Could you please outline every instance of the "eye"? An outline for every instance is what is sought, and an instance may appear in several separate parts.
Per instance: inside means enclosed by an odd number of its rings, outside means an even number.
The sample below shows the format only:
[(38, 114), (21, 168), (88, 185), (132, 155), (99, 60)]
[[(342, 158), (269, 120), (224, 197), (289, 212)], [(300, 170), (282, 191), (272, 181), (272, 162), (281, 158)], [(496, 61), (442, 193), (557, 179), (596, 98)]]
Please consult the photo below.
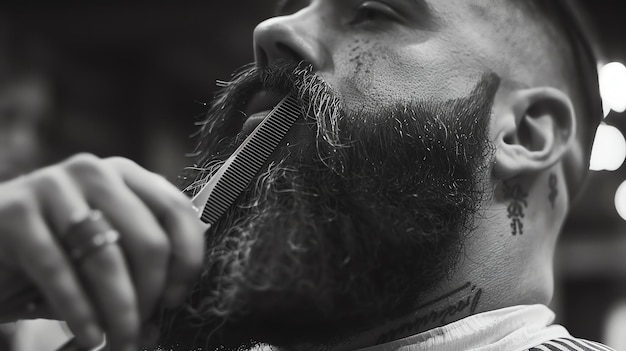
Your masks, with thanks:
[(358, 5), (356, 9), (356, 13), (354, 17), (350, 23), (353, 24), (383, 21), (397, 20), (399, 18), (399, 14), (392, 8), (386, 4), (382, 2), (376, 1), (366, 1)]

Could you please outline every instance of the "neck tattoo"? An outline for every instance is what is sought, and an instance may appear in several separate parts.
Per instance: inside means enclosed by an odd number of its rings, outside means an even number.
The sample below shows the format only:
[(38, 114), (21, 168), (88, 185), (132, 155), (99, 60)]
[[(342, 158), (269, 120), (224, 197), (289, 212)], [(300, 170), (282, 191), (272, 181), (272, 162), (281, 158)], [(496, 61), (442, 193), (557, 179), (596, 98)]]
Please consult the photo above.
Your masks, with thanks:
[(548, 183), (550, 191), (548, 195), (548, 198), (551, 204), (553, 209), (554, 209), (555, 204), (555, 200), (558, 194), (557, 181), (557, 177), (553, 172), (549, 177)]
[(400, 324), (396, 324), (393, 328), (381, 334), (376, 341), (376, 344), (380, 344), (395, 340), (422, 331), (441, 326), (465, 317), (474, 314), (478, 306), (482, 290), (468, 281), (463, 285), (435, 299), (420, 305), (413, 314), (411, 318), (403, 320)]
[(526, 199), (528, 195), (523, 189), (520, 184), (511, 185), (504, 181), (504, 194), (505, 198), (512, 200), (507, 207), (507, 216), (511, 221), (510, 228), (511, 226), (512, 235), (523, 234), (523, 230), (524, 226), (522, 220), (525, 215), (525, 210), (528, 205)]

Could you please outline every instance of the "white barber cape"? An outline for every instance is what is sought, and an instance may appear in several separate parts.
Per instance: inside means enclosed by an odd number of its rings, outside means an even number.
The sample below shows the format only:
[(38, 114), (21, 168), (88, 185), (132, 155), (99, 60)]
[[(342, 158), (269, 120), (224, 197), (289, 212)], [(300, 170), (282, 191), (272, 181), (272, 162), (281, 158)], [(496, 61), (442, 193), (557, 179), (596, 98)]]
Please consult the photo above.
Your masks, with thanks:
[(462, 319), (456, 322), (421, 333), (391, 342), (361, 349), (358, 351), (571, 351), (616, 351), (611, 348), (598, 343), (572, 337), (563, 326), (552, 324), (556, 315), (547, 307), (543, 305), (526, 305), (510, 307), (478, 314)]

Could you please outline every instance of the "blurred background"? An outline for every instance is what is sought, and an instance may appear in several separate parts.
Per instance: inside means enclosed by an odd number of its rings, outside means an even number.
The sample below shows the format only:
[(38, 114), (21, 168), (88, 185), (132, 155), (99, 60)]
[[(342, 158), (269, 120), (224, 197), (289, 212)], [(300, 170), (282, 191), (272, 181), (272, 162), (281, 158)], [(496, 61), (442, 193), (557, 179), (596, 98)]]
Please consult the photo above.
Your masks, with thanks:
[[(14, 176), (18, 172), (61, 160), (77, 152), (90, 152), (103, 157), (115, 155), (126, 156), (175, 182), (180, 170), (189, 162), (182, 156), (193, 149), (192, 133), (216, 90), (215, 80), (228, 79), (234, 69), (253, 60), (252, 47), (252, 30), (259, 21), (270, 16), (272, 0), (228, 1), (127, 2), (117, 1), (99, 2), (22, 2), (18, 5), (1, 5), (0, 14), (0, 180)], [(567, 326), (574, 336), (603, 341), (619, 350), (626, 350), (626, 269), (626, 186), (621, 186), (626, 179), (625, 159), (626, 105), (626, 45), (624, 38), (624, 13), (618, 0), (583, 1), (585, 9), (598, 25), (596, 44), (603, 48), (604, 56), (599, 66), (606, 115), (594, 152), (590, 181), (565, 224), (556, 262), (556, 295), (552, 306), (557, 312), (558, 322)]]

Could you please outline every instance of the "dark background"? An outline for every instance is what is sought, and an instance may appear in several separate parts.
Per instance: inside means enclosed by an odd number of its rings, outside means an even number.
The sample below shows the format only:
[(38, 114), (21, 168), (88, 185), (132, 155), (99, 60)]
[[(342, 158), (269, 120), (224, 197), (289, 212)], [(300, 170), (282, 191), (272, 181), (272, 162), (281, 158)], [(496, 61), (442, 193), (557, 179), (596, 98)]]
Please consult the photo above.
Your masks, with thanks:
[[(272, 2), (267, 0), (229, 1), (132, 2), (55, 2), (51, 5), (24, 2), (4, 9), (0, 15), (1, 28), (26, 45), (32, 45), (38, 53), (35, 60), (52, 83), (55, 106), (48, 132), (47, 162), (54, 162), (74, 153), (86, 151), (102, 156), (119, 155), (128, 157), (175, 182), (178, 172), (189, 162), (182, 156), (193, 149), (191, 134), (216, 89), (215, 80), (228, 78), (234, 69), (252, 60), (252, 30), (259, 21), (270, 16)], [(593, 172), (587, 187), (565, 225), (557, 261), (557, 292), (553, 306), (558, 312), (560, 322), (566, 325), (574, 335), (597, 340), (602, 340), (605, 316), (626, 297), (626, 226), (614, 210), (613, 197), (618, 185), (626, 179), (624, 168), (614, 172)], [(619, 1), (583, 1), (586, 10), (598, 22), (599, 45), (604, 48), (607, 60), (626, 61), (623, 16)], [(623, 116), (614, 112), (605, 121), (626, 132)]]

